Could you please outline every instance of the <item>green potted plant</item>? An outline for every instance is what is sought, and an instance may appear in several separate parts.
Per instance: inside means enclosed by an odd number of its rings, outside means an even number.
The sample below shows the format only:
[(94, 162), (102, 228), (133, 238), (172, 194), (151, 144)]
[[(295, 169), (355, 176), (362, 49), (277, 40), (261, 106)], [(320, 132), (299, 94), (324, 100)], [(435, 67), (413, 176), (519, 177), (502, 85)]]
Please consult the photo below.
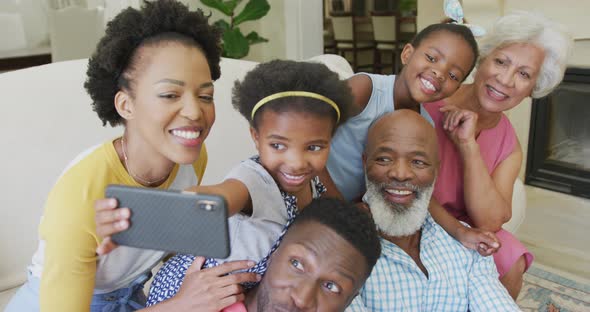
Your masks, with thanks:
[(417, 11), (417, 0), (400, 0), (398, 6), (398, 8), (402, 16), (415, 16)]
[(229, 22), (223, 19), (217, 21), (213, 24), (223, 30), (222, 41), (222, 45), (223, 51), (222, 56), (237, 59), (245, 57), (249, 53), (250, 45), (256, 44), (264, 42), (268, 42), (268, 39), (262, 37), (253, 31), (244, 35), (238, 26), (247, 21), (258, 20), (267, 14), (270, 9), (270, 6), (267, 0), (249, 0), (246, 4), (241, 12), (236, 15), (235, 8), (244, 0), (200, 0), (205, 5), (221, 12), (225, 15), (229, 17)]

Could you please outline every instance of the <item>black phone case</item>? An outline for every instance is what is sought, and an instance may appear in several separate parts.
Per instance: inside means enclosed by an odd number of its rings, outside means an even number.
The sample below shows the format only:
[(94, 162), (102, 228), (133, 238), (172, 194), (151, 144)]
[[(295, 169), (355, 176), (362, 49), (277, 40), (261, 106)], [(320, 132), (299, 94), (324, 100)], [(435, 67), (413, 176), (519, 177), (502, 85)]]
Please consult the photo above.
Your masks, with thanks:
[(106, 190), (106, 198), (117, 198), (119, 207), (127, 207), (131, 210), (130, 227), (125, 231), (112, 235), (113, 241), (120, 245), (182, 253), (215, 258), (227, 258), (230, 253), (227, 213), (227, 206), (224, 198), (218, 195), (182, 193), (177, 191), (159, 190), (118, 185), (109, 185)]

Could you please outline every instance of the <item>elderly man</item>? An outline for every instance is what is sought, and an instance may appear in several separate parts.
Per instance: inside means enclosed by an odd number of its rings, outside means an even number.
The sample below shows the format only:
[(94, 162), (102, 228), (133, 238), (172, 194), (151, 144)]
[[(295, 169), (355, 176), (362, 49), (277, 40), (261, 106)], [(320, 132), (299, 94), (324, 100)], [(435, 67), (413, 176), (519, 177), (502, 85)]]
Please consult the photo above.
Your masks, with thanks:
[(498, 273), (491, 257), (482, 257), (476, 252), (466, 248), (446, 233), (429, 215), (428, 208), (438, 168), (436, 133), (432, 126), (414, 111), (401, 110), (383, 116), (369, 129), (367, 145), (363, 157), (366, 179), (367, 191), (363, 199), (369, 207), (381, 236), (382, 254), (360, 294), (346, 311), (520, 311), (498, 279)]

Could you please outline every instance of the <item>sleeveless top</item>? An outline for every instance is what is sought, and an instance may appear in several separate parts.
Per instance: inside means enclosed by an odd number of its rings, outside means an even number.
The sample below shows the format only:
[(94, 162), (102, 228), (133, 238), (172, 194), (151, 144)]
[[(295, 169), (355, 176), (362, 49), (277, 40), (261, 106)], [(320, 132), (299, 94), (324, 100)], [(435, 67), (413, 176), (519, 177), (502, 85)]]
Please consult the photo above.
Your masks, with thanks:
[[(331, 149), (326, 166), (331, 177), (341, 194), (349, 201), (358, 198), (363, 195), (365, 188), (364, 170), (362, 163), (362, 157), (366, 144), (368, 130), (372, 124), (382, 116), (394, 110), (394, 87), (395, 75), (381, 75), (362, 73), (358, 73), (368, 76), (372, 82), (372, 93), (366, 106), (362, 112), (354, 116), (338, 127), (331, 142)], [(433, 125), (432, 119), (422, 105), (420, 107), (421, 115)]]
[[(437, 135), (439, 151), (440, 163), (438, 175), (433, 195), (446, 210), (459, 220), (472, 225), (471, 220), (467, 214), (464, 198), (464, 186), (463, 165), (460, 153), (456, 148), (454, 143), (448, 138), (442, 124), (444, 115), (438, 110), (446, 104), (442, 101), (425, 104), (425, 107), (434, 121)], [(514, 151), (517, 143), (517, 138), (514, 130), (510, 122), (503, 113), (496, 127), (489, 129), (482, 130), (476, 140), (479, 146), (483, 160), (490, 174), (494, 171), (494, 169)]]

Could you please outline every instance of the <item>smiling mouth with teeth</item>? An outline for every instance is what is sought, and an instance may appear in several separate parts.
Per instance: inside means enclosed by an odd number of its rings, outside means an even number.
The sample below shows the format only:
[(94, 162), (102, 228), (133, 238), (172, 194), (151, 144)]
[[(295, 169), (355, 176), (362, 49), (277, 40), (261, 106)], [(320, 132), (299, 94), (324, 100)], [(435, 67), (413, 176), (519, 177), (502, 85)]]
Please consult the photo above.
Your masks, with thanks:
[(413, 191), (407, 190), (390, 189), (386, 189), (385, 191), (390, 194), (395, 195), (405, 196), (413, 194)]
[(283, 175), (287, 178), (293, 180), (297, 180), (301, 179), (305, 177), (305, 175), (292, 175), (282, 172)]
[(429, 81), (423, 78), (420, 78), (421, 81), (425, 88), (431, 91), (436, 91), (436, 89), (434, 85)]
[(172, 130), (171, 133), (175, 136), (185, 139), (191, 140), (196, 139), (200, 137), (201, 131), (196, 131), (176, 130)]
[(508, 98), (508, 95), (498, 90), (491, 86), (487, 86), (487, 88), (493, 96), (499, 99), (504, 99)]

